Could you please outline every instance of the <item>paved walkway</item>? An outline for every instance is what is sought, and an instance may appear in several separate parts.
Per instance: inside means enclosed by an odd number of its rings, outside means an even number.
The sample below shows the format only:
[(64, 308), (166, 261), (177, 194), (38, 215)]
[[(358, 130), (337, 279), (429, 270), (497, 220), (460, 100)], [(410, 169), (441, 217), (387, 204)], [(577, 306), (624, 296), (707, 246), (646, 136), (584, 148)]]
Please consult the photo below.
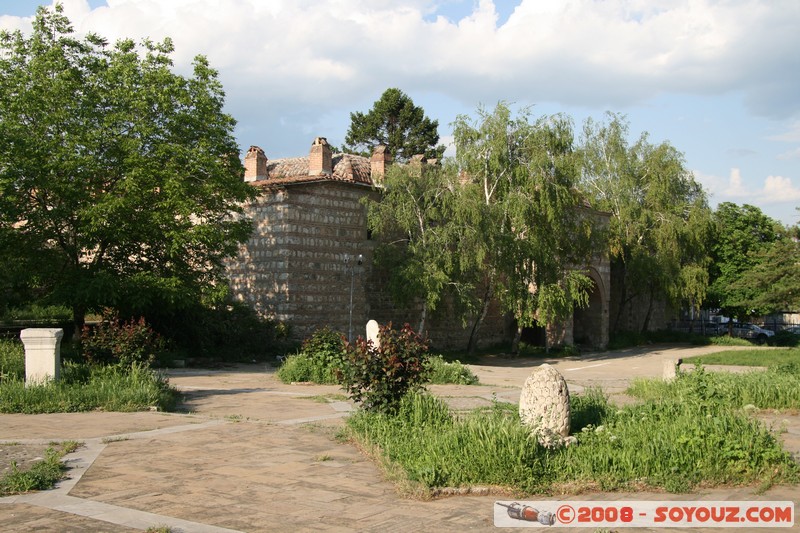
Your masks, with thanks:
[[(0, 531), (34, 531), (139, 531), (156, 526), (168, 526), (175, 532), (348, 531), (493, 531), (493, 496), (476, 494), (423, 501), (400, 497), (376, 466), (353, 446), (336, 441), (335, 433), (350, 409), (336, 386), (282, 385), (267, 367), (254, 365), (223, 371), (171, 370), (171, 382), (186, 393), (185, 413), (78, 413), (39, 415), (0, 415), (0, 442), (39, 443), (73, 439), (86, 445), (66, 458), (70, 476), (53, 491), (0, 498)], [(714, 348), (658, 348), (582, 356), (552, 362), (566, 378), (573, 393), (597, 384), (618, 397), (630, 378), (661, 375), (664, 360), (706, 352)], [(493, 398), (516, 402), (525, 379), (537, 360), (495, 358), (471, 367), (480, 377), (482, 386), (432, 386), (432, 392), (445, 398), (456, 409), (490, 404)], [(714, 490), (688, 495), (635, 493), (583, 494), (569, 499), (592, 500), (798, 500), (796, 487), (775, 487), (760, 495), (753, 489)], [(784, 435), (788, 446), (800, 449), (797, 418), (793, 416)]]

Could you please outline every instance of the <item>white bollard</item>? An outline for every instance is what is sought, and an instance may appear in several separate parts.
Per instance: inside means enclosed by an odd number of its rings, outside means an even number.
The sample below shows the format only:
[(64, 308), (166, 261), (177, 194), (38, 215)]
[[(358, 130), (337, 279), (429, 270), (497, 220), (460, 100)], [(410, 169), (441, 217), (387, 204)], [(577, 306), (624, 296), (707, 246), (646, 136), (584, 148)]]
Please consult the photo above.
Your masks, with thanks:
[(63, 330), (54, 328), (28, 328), (21, 331), (20, 337), (24, 345), (25, 353), (26, 384), (44, 383), (51, 380), (58, 380), (60, 376), (60, 343), (63, 336)]
[(367, 341), (371, 341), (375, 349), (377, 349), (380, 347), (379, 332), (379, 324), (374, 320), (369, 320), (366, 326)]

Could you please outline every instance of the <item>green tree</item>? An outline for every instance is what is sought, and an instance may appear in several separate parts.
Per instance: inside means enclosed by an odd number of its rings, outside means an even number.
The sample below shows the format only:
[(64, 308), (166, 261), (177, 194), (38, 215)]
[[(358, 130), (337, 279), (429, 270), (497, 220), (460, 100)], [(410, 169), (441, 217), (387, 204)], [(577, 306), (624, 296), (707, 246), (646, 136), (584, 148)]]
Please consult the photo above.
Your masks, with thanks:
[(760, 299), (756, 283), (742, 283), (743, 275), (759, 264), (769, 253), (770, 245), (779, 239), (782, 230), (780, 224), (766, 215), (757, 207), (746, 204), (740, 206), (726, 201), (719, 205), (714, 213), (715, 229), (713, 243), (713, 261), (710, 272), (712, 282), (710, 292), (713, 304), (720, 309), (723, 315), (733, 318), (744, 318), (756, 312), (754, 303)]
[(607, 123), (597, 123), (590, 119), (585, 122), (582, 144), (583, 166), (582, 188), (597, 208), (610, 213), (609, 235), (610, 255), (612, 263), (612, 284), (617, 280), (620, 299), (617, 316), (612, 318), (612, 330), (621, 329), (621, 313), (632, 300), (644, 298), (648, 306), (641, 325), (642, 330), (648, 330), (654, 302), (662, 299), (699, 308), (706, 297), (707, 285), (708, 245), (711, 233), (710, 214), (705, 193), (686, 166), (682, 154), (668, 143), (652, 144), (645, 133), (631, 146), (628, 141), (628, 125), (622, 116), (609, 114)]
[(736, 307), (749, 310), (747, 314), (769, 314), (784, 311), (800, 311), (800, 242), (788, 237), (783, 237), (750, 253), (748, 259), (754, 263), (731, 284), (731, 291), (742, 299), (731, 301)]
[(575, 186), (579, 175), (576, 155), (573, 148), (572, 120), (562, 115), (543, 117), (532, 123), (527, 109), (514, 116), (508, 106), (501, 103), (490, 113), (480, 109), (477, 121), (460, 115), (454, 123), (457, 165), (465, 177), (458, 211), (463, 227), (474, 227), (474, 237), (464, 240), (469, 245), (459, 252), (472, 260), (482, 273), (481, 287), (485, 288), (480, 310), (473, 327), (473, 338), (479, 328), (492, 297), (497, 296), (504, 310), (513, 314), (517, 322), (517, 333), (512, 350), (516, 348), (522, 328), (537, 323), (550, 324), (565, 318), (576, 305), (586, 305), (591, 281), (576, 269), (588, 264), (593, 251), (593, 221), (583, 208), (583, 201)]
[(59, 4), (54, 9), (38, 8), (31, 35), (3, 32), (0, 39), (0, 230), (23, 244), (15, 253), (30, 263), (29, 280), (51, 299), (71, 306), (79, 332), (86, 312), (106, 306), (133, 310), (154, 306), (179, 306), (220, 290), (223, 262), (251, 232), (251, 223), (241, 217), (240, 203), (253, 195), (252, 188), (241, 179), (242, 169), (233, 133), (234, 119), (223, 112), (224, 94), (216, 74), (202, 55), (195, 58), (193, 76), (186, 78), (170, 72), (172, 43), (144, 41), (139, 48), (132, 40), (122, 40), (111, 46), (97, 35), (77, 39)]
[(368, 156), (376, 145), (385, 145), (396, 161), (405, 162), (415, 155), (422, 154), (429, 159), (442, 157), (445, 147), (437, 144), (439, 140), (438, 121), (426, 117), (423, 109), (415, 105), (411, 98), (399, 89), (391, 88), (386, 90), (368, 113), (354, 112), (350, 114), (351, 123), (345, 138), (346, 149)]
[(390, 273), (389, 287), (395, 301), (402, 306), (421, 301), (421, 311), (417, 332), (424, 334), (429, 313), (435, 311), (445, 292), (462, 304), (471, 301), (472, 287), (460, 272), (463, 254), (458, 254), (464, 231), (455, 215), (459, 183), (454, 168), (428, 165), (391, 166), (383, 179), (380, 200), (368, 203), (368, 223), (370, 228), (382, 241), (375, 253), (376, 265), (385, 267)]

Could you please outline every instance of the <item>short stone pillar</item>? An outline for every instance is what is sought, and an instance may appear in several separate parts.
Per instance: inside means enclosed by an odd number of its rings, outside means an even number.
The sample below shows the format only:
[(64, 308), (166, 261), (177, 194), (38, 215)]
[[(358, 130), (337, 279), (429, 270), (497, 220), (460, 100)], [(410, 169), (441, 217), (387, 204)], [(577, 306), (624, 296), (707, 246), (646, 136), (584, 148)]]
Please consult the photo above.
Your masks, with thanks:
[(680, 365), (682, 364), (682, 359), (668, 359), (663, 362), (663, 379), (666, 381), (671, 381), (675, 379), (680, 369)]
[(519, 402), (519, 413), (522, 423), (530, 429), (531, 433), (539, 442), (542, 446), (550, 448), (568, 444), (571, 408), (568, 386), (562, 375), (554, 368), (547, 364), (544, 364), (533, 370), (525, 382), (522, 389)]
[(60, 357), (60, 345), (63, 334), (63, 329), (47, 328), (28, 328), (21, 331), (20, 337), (24, 345), (25, 353), (26, 384), (42, 383), (52, 380), (59, 380), (61, 362)]

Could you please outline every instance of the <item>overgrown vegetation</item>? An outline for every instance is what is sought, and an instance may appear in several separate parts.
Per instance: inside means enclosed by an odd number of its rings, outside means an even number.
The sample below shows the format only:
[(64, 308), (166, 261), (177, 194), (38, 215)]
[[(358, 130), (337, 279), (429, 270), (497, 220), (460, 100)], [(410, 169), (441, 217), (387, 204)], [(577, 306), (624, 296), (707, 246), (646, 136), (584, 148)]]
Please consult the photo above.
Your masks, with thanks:
[(760, 371), (737, 374), (722, 372), (706, 372), (701, 365), (693, 371), (680, 374), (680, 378), (670, 382), (655, 379), (635, 380), (628, 390), (629, 394), (650, 402), (663, 403), (673, 402), (688, 405), (699, 404), (715, 409), (740, 409), (750, 405), (764, 409), (800, 409), (800, 363), (794, 361), (789, 363), (778, 364), (766, 371)]
[(99, 409), (109, 411), (135, 411), (153, 408), (164, 411), (173, 409), (179, 397), (177, 390), (170, 386), (166, 377), (145, 365), (135, 362), (127, 366), (115, 365), (106, 366), (69, 361), (63, 361), (59, 380), (40, 384), (25, 384), (24, 352), (20, 341), (1, 340), (0, 345), (0, 413), (44, 413), (89, 411)]
[(300, 382), (311, 382), (323, 384), (338, 384), (336, 372), (344, 364), (345, 354), (345, 340), (341, 333), (335, 331), (326, 326), (316, 331), (304, 341), (300, 349), (296, 354), (288, 356), (277, 372), (277, 376), (283, 383)]
[(425, 364), (425, 374), (428, 382), (432, 384), (449, 384), (472, 385), (478, 384), (479, 379), (468, 367), (457, 360), (447, 362), (441, 355), (431, 355)]
[[(341, 384), (344, 377), (356, 375), (345, 370), (345, 366), (356, 360), (360, 361), (368, 359), (364, 352), (357, 356), (348, 356), (346, 343), (342, 334), (325, 327), (318, 330), (305, 340), (300, 350), (296, 353), (287, 357), (277, 372), (277, 376), (283, 383), (302, 382), (310, 382), (324, 384)], [(478, 383), (478, 377), (458, 360), (448, 361), (440, 355), (429, 356), (426, 352), (423, 358), (422, 376), (424, 381), (434, 384), (461, 384), (470, 385)], [(391, 365), (402, 359), (408, 346), (398, 348), (401, 359), (393, 360), (392, 355), (378, 355), (374, 362), (377, 368), (380, 364)], [(382, 344), (395, 342), (396, 334), (392, 333)], [(402, 343), (410, 342), (407, 338), (400, 335)], [(388, 347), (384, 349), (387, 354), (391, 351)], [(364, 345), (366, 350), (366, 342), (362, 340)]]
[(37, 490), (46, 490), (52, 488), (55, 483), (63, 479), (66, 466), (60, 461), (63, 456), (76, 450), (81, 445), (73, 440), (58, 444), (58, 448), (50, 447), (46, 450), (44, 459), (35, 463), (28, 469), (23, 471), (18, 468), (16, 463), (12, 462), (10, 471), (0, 479), (0, 497), (12, 494), (24, 493)]
[(152, 369), (136, 365), (127, 370), (112, 366), (92, 366), (66, 362), (62, 368), (61, 379), (41, 384), (27, 386), (23, 380), (16, 379), (4, 380), (0, 386), (0, 412), (33, 414), (38, 413), (73, 412), (97, 410), (131, 412), (153, 408), (163, 411), (173, 410), (178, 398), (178, 392), (170, 386), (167, 378)]
[(88, 362), (103, 365), (116, 365), (124, 369), (136, 365), (148, 367), (154, 362), (158, 353), (164, 350), (165, 346), (163, 339), (147, 324), (144, 318), (127, 321), (120, 320), (117, 316), (111, 316), (96, 327), (91, 330), (85, 325), (81, 341), (81, 351)]
[(390, 324), (379, 327), (379, 346), (374, 346), (371, 341), (360, 338), (353, 344), (346, 345), (345, 363), (337, 373), (340, 383), (354, 401), (360, 404), (365, 410), (381, 412), (393, 412), (407, 392), (420, 389), (425, 381), (425, 373), (428, 356), (428, 347), (426, 342), (414, 332), (408, 324), (398, 331), (393, 329)]
[(798, 467), (767, 430), (758, 423), (717, 403), (662, 401), (615, 409), (599, 391), (590, 391), (586, 395), (574, 397), (572, 433), (577, 437), (577, 445), (551, 450), (543, 449), (521, 424), (516, 410), (504, 408), (499, 403), (492, 409), (477, 410), (458, 418), (452, 416), (442, 401), (421, 392), (404, 396), (395, 415), (361, 410), (348, 419), (347, 434), (376, 455), (398, 474), (407, 491), (430, 494), (444, 487), (493, 486), (499, 491), (554, 494), (587, 490), (632, 490), (658, 488), (678, 492), (702, 485), (797, 482)]
[(24, 349), (22, 343), (18, 341), (4, 339), (0, 339), (0, 384), (7, 380), (14, 379), (24, 379), (25, 375), (25, 370)]

